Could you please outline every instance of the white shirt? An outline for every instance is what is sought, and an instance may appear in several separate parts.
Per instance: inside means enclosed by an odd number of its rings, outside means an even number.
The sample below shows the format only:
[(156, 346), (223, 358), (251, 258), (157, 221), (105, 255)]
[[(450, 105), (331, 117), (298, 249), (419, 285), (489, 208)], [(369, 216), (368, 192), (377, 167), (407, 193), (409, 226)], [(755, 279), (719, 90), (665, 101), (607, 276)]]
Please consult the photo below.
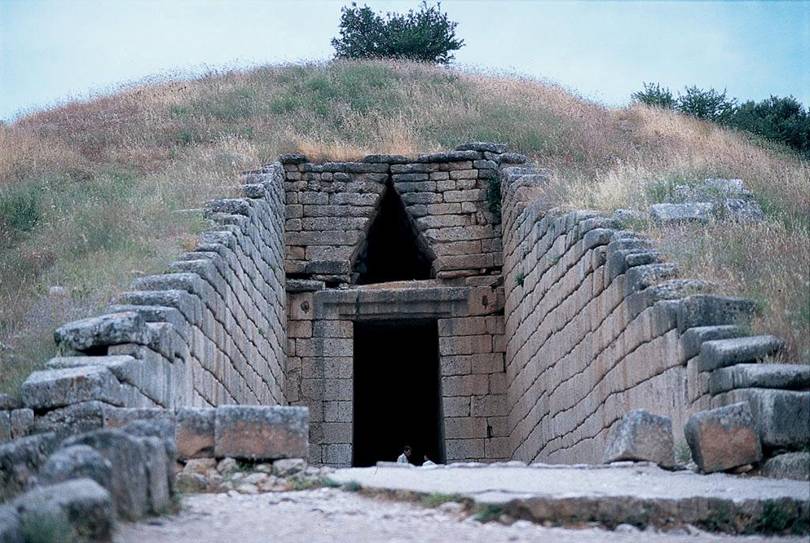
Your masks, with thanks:
[(401, 453), (397, 459), (397, 463), (402, 464), (408, 464), (410, 463), (407, 457), (404, 453)]

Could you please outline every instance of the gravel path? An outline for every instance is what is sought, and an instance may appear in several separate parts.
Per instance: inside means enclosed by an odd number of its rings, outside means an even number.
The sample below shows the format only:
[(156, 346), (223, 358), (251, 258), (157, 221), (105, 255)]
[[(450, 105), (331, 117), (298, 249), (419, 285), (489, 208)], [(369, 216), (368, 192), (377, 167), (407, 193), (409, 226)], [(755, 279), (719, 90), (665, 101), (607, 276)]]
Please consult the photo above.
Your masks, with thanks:
[(482, 542), (491, 543), (527, 541), (540, 542), (601, 543), (698, 543), (723, 542), (744, 543), (786, 541), (802, 541), (797, 538), (728, 537), (698, 532), (665, 533), (641, 532), (630, 527), (612, 532), (598, 529), (575, 530), (541, 527), (522, 520), (509, 526), (496, 523), (481, 524), (459, 513), (456, 504), (446, 504), (437, 508), (425, 508), (412, 504), (369, 498), (354, 493), (333, 489), (323, 488), (309, 491), (268, 493), (255, 495), (201, 494), (185, 496), (180, 514), (121, 526), (115, 543), (262, 543), (391, 542)]

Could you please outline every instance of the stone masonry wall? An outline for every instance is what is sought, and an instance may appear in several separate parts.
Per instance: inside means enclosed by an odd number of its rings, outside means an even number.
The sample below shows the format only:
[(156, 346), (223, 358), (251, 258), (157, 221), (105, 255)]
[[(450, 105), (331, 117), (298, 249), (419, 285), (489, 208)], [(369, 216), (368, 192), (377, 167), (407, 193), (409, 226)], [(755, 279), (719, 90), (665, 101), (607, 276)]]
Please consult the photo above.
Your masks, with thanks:
[(503, 322), (503, 296), (501, 287), (443, 287), (430, 282), (405, 288), (318, 289), (290, 294), (289, 305), (287, 395), (290, 405), (308, 406), (310, 414), (310, 462), (336, 466), (349, 466), (352, 460), (354, 382), (353, 377), (354, 321), (417, 318), (436, 318), (438, 323), (441, 393), (446, 461), (490, 461), (507, 459), (509, 454), (507, 441)]
[(489, 210), (487, 195), (490, 181), (497, 180), (497, 169), (501, 163), (524, 158), (505, 151), (505, 146), (492, 144), (470, 144), (460, 146), (454, 151), (409, 157), (394, 155), (371, 155), (358, 162), (312, 164), (300, 153), (281, 156), (286, 173), (287, 231), (286, 272), (295, 277), (320, 279), (332, 283), (351, 283), (354, 263), (362, 252), (368, 231), (375, 217), (382, 194), (391, 186), (400, 196), (422, 249), (433, 259), (433, 277), (444, 279), (497, 273), (502, 263), (501, 232), (497, 219)]
[(516, 460), (562, 463), (601, 462), (608, 430), (629, 410), (640, 408), (671, 417), (676, 441), (683, 440), (683, 427), (688, 416), (695, 411), (748, 399), (757, 414), (761, 440), (766, 448), (800, 448), (810, 442), (810, 392), (806, 391), (809, 374), (800, 367), (757, 363), (779, 351), (783, 342), (771, 336), (745, 337), (745, 320), (754, 313), (754, 304), (748, 300), (710, 295), (710, 286), (700, 281), (677, 278), (677, 266), (664, 260), (649, 240), (622, 228), (618, 220), (588, 211), (565, 212), (546, 209), (542, 195), (546, 174), (531, 167), (512, 168), (502, 171), (505, 261), (504, 266), (507, 399), (511, 456)]
[(286, 321), (285, 276), (283, 266), (284, 212), (283, 167), (278, 163), (243, 176), (243, 197), (210, 201), (205, 214), (215, 225), (201, 235), (197, 247), (171, 264), (167, 273), (139, 278), (105, 315), (65, 324), (56, 331), (55, 338), (62, 355), (47, 362), (47, 370), (34, 372), (22, 386), (22, 402), (44, 421), (70, 420), (70, 413), (91, 402), (130, 407), (152, 407), (215, 406), (225, 404), (284, 405)]

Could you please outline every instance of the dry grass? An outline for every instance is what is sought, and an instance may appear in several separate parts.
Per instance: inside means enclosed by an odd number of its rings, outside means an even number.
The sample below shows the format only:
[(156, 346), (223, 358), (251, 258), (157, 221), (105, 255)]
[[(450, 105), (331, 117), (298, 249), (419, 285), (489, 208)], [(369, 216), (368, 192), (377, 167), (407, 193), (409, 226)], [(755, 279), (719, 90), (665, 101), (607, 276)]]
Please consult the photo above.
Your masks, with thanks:
[[(747, 137), (671, 113), (638, 106), (615, 111), (587, 101), (557, 86), (519, 77), (468, 73), (410, 63), (342, 62), (218, 72), (187, 81), (162, 81), (33, 114), (0, 129), (0, 341), (7, 346), (0, 376), (0, 389), (9, 389), (52, 351), (50, 336), (55, 323), (99, 310), (137, 274), (159, 271), (198, 231), (202, 222), (174, 210), (199, 207), (207, 199), (230, 192), (237, 171), (271, 161), (282, 152), (301, 150), (314, 158), (353, 159), (368, 153), (415, 153), (447, 148), (468, 140), (495, 140), (505, 142), (556, 172), (548, 197), (562, 204), (608, 209), (646, 206), (676, 181), (693, 181), (709, 175), (742, 177), (768, 212), (768, 222), (760, 228), (707, 229), (704, 236), (688, 235), (673, 250), (691, 273), (718, 279), (733, 289), (764, 301), (765, 315), (759, 326), (790, 338), (792, 354), (810, 356), (807, 278), (810, 200), (808, 165), (780, 149), (769, 149)], [(735, 265), (726, 241), (749, 237), (760, 250), (750, 265)], [(66, 287), (67, 300), (47, 295), (53, 284)]]

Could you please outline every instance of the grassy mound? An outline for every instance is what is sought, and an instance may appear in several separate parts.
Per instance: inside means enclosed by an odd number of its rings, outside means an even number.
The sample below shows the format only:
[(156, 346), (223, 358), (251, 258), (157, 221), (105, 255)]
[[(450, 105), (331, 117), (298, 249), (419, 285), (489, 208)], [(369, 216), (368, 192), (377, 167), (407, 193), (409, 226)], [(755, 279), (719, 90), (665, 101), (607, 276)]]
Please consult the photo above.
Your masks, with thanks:
[(23, 377), (51, 354), (54, 325), (98, 311), (137, 275), (160, 271), (177, 252), (191, 245), (203, 224), (199, 213), (190, 212), (208, 199), (232, 192), (237, 172), (268, 162), (284, 151), (300, 150), (315, 158), (350, 159), (369, 153), (413, 153), (445, 149), (470, 140), (503, 141), (555, 172), (549, 196), (561, 205), (610, 209), (620, 207), (643, 208), (661, 199), (676, 182), (693, 182), (710, 176), (743, 178), (765, 209), (769, 219), (759, 226), (718, 226), (652, 232), (682, 263), (685, 274), (716, 280), (724, 291), (748, 295), (762, 302), (764, 313), (754, 326), (786, 337), (792, 357), (810, 358), (810, 166), (789, 152), (701, 121), (641, 106), (609, 110), (556, 86), (530, 79), (469, 73), (411, 63), (340, 62), (215, 73), (194, 79), (146, 85), (29, 115), (0, 130), (0, 389), (13, 390)]

